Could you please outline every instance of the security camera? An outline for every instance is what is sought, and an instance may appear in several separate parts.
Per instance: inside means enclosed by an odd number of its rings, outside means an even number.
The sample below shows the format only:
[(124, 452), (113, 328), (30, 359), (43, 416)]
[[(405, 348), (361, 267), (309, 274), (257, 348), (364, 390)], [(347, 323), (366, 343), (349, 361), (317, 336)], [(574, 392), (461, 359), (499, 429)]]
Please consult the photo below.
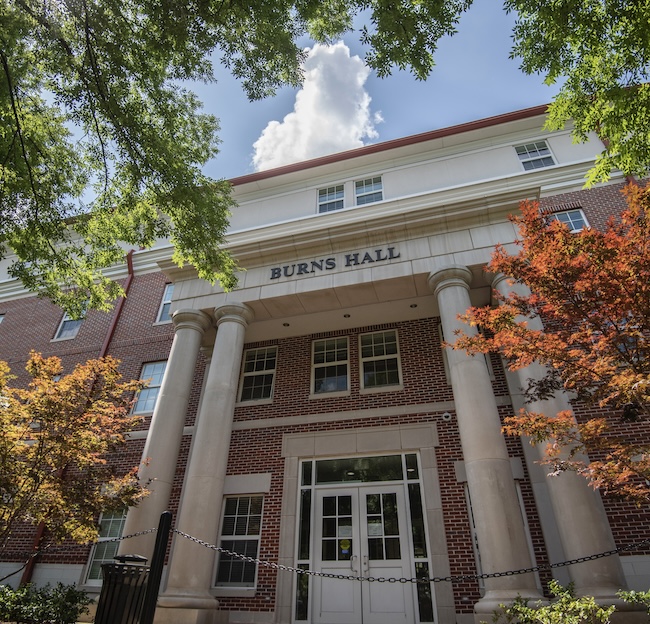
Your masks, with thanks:
[(447, 422), (451, 420), (452, 417), (450, 413), (448, 412), (446, 412), (442, 414), (442, 419)]

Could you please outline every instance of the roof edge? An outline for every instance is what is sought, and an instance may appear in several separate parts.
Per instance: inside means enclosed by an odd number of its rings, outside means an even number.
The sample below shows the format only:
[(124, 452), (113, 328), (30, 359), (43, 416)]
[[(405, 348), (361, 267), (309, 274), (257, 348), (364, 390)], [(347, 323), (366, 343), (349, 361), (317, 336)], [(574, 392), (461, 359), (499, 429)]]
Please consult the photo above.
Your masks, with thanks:
[(549, 104), (545, 104), (506, 113), (409, 136), (390, 140), (324, 156), (236, 177), (229, 180), (232, 185), (237, 186), (316, 167), (418, 143), (510, 122), (546, 114)]

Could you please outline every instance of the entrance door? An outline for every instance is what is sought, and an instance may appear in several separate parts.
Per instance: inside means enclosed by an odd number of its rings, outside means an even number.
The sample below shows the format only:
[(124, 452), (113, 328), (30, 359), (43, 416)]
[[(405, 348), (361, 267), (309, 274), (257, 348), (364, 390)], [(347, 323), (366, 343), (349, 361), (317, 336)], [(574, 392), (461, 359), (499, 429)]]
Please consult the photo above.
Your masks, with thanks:
[[(352, 488), (317, 490), (314, 529), (314, 550), (317, 569), (329, 574), (373, 578), (408, 578), (412, 577), (404, 490), (402, 485), (395, 484), (386, 486), (361, 486)], [(413, 607), (413, 588), (411, 583), (355, 581), (339, 579), (314, 577), (313, 623), (318, 624), (390, 624), (414, 622)]]

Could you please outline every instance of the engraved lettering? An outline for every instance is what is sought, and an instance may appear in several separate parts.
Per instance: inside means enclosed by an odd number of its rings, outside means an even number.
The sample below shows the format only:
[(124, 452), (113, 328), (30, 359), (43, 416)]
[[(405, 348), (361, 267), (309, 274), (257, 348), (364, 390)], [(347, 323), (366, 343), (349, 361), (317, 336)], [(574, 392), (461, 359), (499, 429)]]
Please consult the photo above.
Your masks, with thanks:
[(306, 263), (298, 263), (297, 268), (297, 275), (301, 275), (309, 273), (308, 264)]
[(382, 254), (383, 250), (382, 249), (378, 249), (374, 251), (376, 255), (375, 257), (375, 261), (384, 261), (388, 259), (388, 257), (384, 255), (382, 258)]
[(282, 271), (280, 267), (276, 267), (271, 269), (271, 279), (277, 279), (282, 276)]
[(346, 260), (345, 266), (349, 266), (358, 265), (359, 263), (359, 256), (358, 252), (353, 254), (348, 254), (345, 256)]

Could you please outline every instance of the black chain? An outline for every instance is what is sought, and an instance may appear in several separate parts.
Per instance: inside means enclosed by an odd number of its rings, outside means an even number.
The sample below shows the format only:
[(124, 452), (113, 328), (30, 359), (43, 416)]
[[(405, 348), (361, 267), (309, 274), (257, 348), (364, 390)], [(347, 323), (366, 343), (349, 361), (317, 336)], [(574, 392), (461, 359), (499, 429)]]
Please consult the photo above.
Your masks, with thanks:
[(212, 550), (220, 552), (247, 562), (254, 563), (270, 568), (318, 577), (357, 581), (400, 583), (411, 583), (418, 584), (448, 582), (454, 583), (474, 580), (495, 578), (525, 574), (562, 567), (599, 559), (624, 552), (638, 549), (645, 545), (650, 543), (650, 538), (641, 542), (620, 547), (609, 551), (552, 564), (543, 564), (532, 567), (502, 572), (467, 575), (461, 575), (441, 577), (415, 577), (411, 578), (381, 577), (363, 577), (352, 575), (334, 574), (283, 565), (268, 561), (246, 556), (207, 542), (176, 529), (172, 529), (173, 532), (189, 540)]
[[(364, 577), (352, 575), (335, 574), (288, 566), (256, 558), (246, 556), (202, 540), (177, 529), (171, 529), (172, 532), (202, 546), (210, 549), (244, 561), (257, 564), (268, 568), (317, 577), (356, 581), (423, 584), (447, 582), (454, 583), (518, 575), (559, 568), (599, 559), (630, 551), (637, 550), (650, 543), (650, 539), (645, 540), (600, 553), (556, 563), (542, 564), (527, 568), (502, 572), (467, 575), (459, 575), (440, 577), (415, 577), (411, 578), (383, 577)], [(26, 553), (18, 553), (18, 555), (31, 558), (45, 552), (50, 553), (69, 549), (69, 546), (56, 546), (48, 545), (40, 549)], [(158, 528), (153, 528), (114, 538), (102, 539), (101, 543), (119, 542), (125, 540), (156, 532)], [(100, 542), (96, 541), (84, 544), (93, 545)]]

